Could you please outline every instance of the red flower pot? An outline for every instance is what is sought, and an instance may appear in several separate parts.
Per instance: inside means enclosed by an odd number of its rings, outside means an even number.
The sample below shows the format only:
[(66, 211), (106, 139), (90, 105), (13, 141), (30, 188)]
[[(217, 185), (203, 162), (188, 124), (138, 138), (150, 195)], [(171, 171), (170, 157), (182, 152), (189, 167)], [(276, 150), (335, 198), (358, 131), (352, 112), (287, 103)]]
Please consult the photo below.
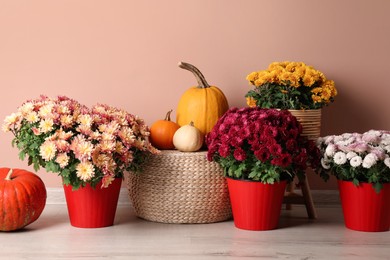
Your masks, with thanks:
[(264, 184), (260, 182), (242, 180), (238, 180), (227, 178), (229, 193), (234, 221), (235, 226), (238, 228), (248, 230), (269, 230), (277, 228), (280, 216), (280, 214), (287, 181), (282, 181), (278, 183), (270, 184)]
[(390, 183), (384, 184), (382, 190), (377, 194), (370, 183), (362, 183), (356, 186), (350, 181), (346, 181), (338, 180), (340, 196), (344, 217), (346, 227), (353, 230), (371, 232), (388, 231), (390, 226)]
[(122, 178), (117, 178), (106, 188), (101, 188), (101, 182), (97, 184), (95, 188), (92, 188), (88, 183), (84, 188), (80, 188), (76, 191), (72, 191), (72, 185), (63, 185), (64, 188), (68, 211), (70, 222), (72, 226), (82, 228), (97, 228), (111, 226), (113, 225), (118, 201), (122, 180)]

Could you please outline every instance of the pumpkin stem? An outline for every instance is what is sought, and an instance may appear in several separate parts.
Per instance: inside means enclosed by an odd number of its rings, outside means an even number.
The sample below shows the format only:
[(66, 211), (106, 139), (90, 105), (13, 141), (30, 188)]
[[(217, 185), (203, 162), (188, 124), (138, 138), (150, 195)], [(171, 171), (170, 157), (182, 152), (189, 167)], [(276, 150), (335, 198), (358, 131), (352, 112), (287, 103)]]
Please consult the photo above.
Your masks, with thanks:
[(198, 68), (188, 63), (183, 62), (179, 62), (178, 65), (181, 68), (189, 71), (193, 73), (198, 83), (198, 86), (201, 88), (209, 88), (210, 86), (207, 82), (205, 78)]
[(10, 181), (11, 180), (11, 176), (13, 172), (13, 169), (10, 169), (9, 172), (8, 171), (6, 178), (5, 176), (5, 180)]
[(189, 125), (191, 126), (195, 126), (194, 125), (193, 121), (190, 121)]
[(170, 116), (173, 110), (171, 109), (172, 110), (168, 111), (164, 120), (168, 121), (172, 121), (171, 120)]

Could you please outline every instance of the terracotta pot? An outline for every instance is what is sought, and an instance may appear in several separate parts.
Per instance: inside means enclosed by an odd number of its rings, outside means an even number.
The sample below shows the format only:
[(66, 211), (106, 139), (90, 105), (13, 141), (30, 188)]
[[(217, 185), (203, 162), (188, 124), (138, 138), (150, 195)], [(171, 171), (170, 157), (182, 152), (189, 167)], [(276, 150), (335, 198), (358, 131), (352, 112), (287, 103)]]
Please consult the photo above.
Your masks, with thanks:
[(88, 184), (83, 188), (79, 188), (78, 190), (72, 191), (72, 186), (63, 185), (64, 189), (67, 205), (70, 222), (72, 226), (82, 228), (96, 228), (112, 226), (114, 222), (117, 205), (121, 186), (122, 178), (117, 178), (106, 188), (101, 188), (101, 182), (97, 184), (95, 188), (93, 188)]
[(280, 216), (283, 198), (287, 182), (283, 181), (278, 183), (270, 184), (264, 184), (260, 182), (244, 180), (238, 180), (227, 178), (229, 192), (235, 226), (238, 228), (248, 230), (269, 230), (277, 228)]
[(388, 231), (390, 226), (390, 208), (389, 204), (390, 200), (390, 183), (384, 184), (382, 189), (378, 194), (374, 189), (370, 183), (362, 183), (356, 186), (350, 181), (346, 181), (338, 180), (338, 184), (344, 217), (345, 225), (348, 228), (353, 230), (371, 232)]

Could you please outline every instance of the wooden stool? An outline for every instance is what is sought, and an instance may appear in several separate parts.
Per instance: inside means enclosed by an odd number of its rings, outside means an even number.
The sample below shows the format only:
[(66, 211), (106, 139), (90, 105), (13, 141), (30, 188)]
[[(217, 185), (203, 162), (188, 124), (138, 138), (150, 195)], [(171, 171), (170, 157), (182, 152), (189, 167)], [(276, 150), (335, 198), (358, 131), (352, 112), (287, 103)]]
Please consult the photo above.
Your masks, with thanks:
[(316, 219), (317, 217), (316, 211), (314, 206), (308, 181), (306, 175), (304, 180), (300, 180), (298, 184), (300, 188), (302, 193), (300, 194), (299, 194), (295, 192), (295, 183), (294, 181), (288, 184), (284, 198), (283, 203), (287, 204), (286, 205), (286, 209), (291, 211), (292, 207), (292, 204), (303, 204), (305, 205), (309, 220), (310, 219)]

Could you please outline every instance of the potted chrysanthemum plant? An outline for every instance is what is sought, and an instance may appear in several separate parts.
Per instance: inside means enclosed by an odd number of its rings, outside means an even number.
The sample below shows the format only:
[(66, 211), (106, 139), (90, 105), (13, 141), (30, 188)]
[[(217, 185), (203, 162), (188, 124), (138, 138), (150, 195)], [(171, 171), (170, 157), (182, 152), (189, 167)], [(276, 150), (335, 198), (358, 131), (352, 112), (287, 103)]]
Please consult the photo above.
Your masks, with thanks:
[[(158, 152), (148, 141), (149, 129), (143, 120), (123, 110), (106, 105), (98, 104), (91, 109), (70, 98), (63, 96), (52, 98), (42, 95), (39, 99), (28, 100), (21, 105), (16, 112), (6, 117), (3, 127), (3, 131), (13, 133), (14, 137), (12, 144), (20, 150), (19, 156), (23, 161), (26, 157), (29, 163), (37, 171), (42, 167), (48, 172), (53, 172), (62, 177), (72, 226), (83, 227), (96, 227), (112, 225), (114, 219), (117, 201), (124, 171), (136, 171), (148, 155)], [(91, 212), (75, 215), (88, 209), (95, 210), (102, 206), (102, 211), (111, 212), (110, 217), (105, 214), (103, 219), (92, 222)], [(90, 201), (82, 202), (81, 198), (73, 198), (77, 194), (89, 198), (94, 194), (99, 194), (96, 201), (97, 205), (91, 206)], [(108, 197), (113, 199), (104, 207), (103, 202), (108, 201)]]
[(350, 229), (362, 231), (388, 231), (390, 226), (390, 208), (388, 205), (390, 201), (390, 131), (385, 131), (371, 130), (364, 133), (346, 133), (339, 135), (333, 135), (319, 138), (317, 142), (322, 155), (319, 171), (324, 180), (327, 180), (331, 174), (337, 178), (341, 201), (343, 209), (345, 224)]
[(247, 104), (251, 107), (256, 106), (264, 108), (272, 108), (290, 110), (298, 119), (302, 123), (303, 129), (303, 134), (314, 140), (320, 136), (321, 108), (333, 102), (337, 92), (334, 81), (327, 79), (323, 73), (316, 69), (302, 62), (294, 62), (286, 61), (284, 62), (274, 62), (269, 65), (267, 69), (253, 72), (248, 75), (247, 79), (254, 88), (248, 91), (246, 95)]
[(303, 178), (305, 174), (305, 169), (310, 165), (316, 167), (320, 160), (320, 153), (314, 142), (301, 135), (302, 129), (296, 118), (289, 112), (285, 110), (267, 109), (256, 107), (248, 108), (232, 108), (223, 115), (206, 138), (206, 143), (208, 147), (208, 160), (215, 161), (221, 165), (227, 178), (229, 192), (232, 206), (235, 226), (242, 229), (257, 230), (275, 229), (278, 223), (286, 184), (296, 176)]

